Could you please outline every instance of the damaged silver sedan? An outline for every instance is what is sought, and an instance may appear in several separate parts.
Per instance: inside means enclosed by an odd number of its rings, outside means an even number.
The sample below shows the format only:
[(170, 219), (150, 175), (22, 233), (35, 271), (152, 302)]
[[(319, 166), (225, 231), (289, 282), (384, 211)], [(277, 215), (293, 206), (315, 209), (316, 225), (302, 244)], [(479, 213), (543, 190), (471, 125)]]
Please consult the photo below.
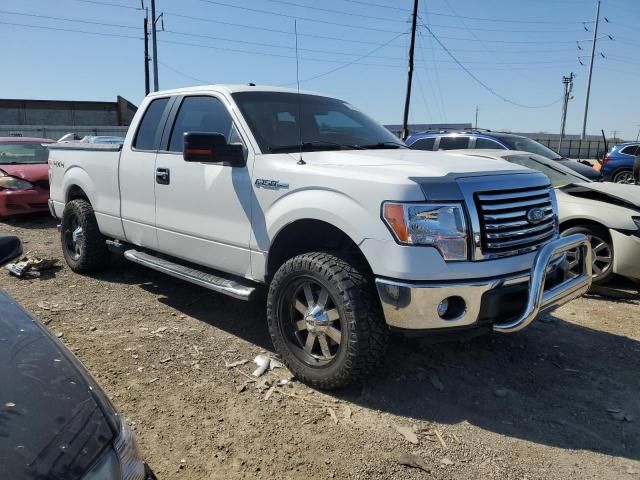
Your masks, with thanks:
[[(640, 186), (623, 184), (593, 182), (575, 172), (541, 156), (526, 152), (495, 150), (459, 150), (460, 155), (480, 157), (512, 162), (544, 173), (550, 180), (556, 191), (559, 210), (560, 229), (562, 234), (584, 233), (590, 239), (593, 253), (592, 260), (593, 284), (604, 284), (617, 274), (640, 282)], [(568, 255), (569, 267), (578, 263), (577, 253)]]

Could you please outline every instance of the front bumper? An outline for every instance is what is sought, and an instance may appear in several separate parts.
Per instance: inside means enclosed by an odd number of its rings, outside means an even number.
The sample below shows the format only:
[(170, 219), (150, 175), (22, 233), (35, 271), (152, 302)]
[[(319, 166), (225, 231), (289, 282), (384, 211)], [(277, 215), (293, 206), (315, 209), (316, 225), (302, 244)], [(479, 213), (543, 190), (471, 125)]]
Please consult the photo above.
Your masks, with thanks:
[(640, 280), (640, 236), (638, 232), (631, 234), (624, 233), (616, 230), (610, 229), (611, 239), (612, 239), (614, 255), (613, 258), (613, 269), (614, 273), (636, 280)]
[(48, 207), (49, 190), (41, 187), (36, 187), (24, 190), (3, 190), (0, 194), (0, 217), (47, 211)]
[[(478, 327), (489, 324), (497, 332), (514, 332), (525, 328), (543, 311), (548, 311), (584, 294), (591, 286), (591, 249), (587, 238), (581, 234), (574, 234), (551, 242), (540, 249), (537, 253), (530, 271), (511, 276), (463, 282), (411, 283), (378, 278), (376, 283), (386, 321), (391, 328), (410, 331), (447, 330), (465, 327)], [(582, 263), (580, 274), (569, 278), (561, 267), (554, 265), (554, 260), (568, 251), (580, 247)], [(453, 315), (441, 317), (438, 313), (438, 307), (444, 299), (449, 299), (449, 305), (458, 305), (458, 311), (453, 311)]]

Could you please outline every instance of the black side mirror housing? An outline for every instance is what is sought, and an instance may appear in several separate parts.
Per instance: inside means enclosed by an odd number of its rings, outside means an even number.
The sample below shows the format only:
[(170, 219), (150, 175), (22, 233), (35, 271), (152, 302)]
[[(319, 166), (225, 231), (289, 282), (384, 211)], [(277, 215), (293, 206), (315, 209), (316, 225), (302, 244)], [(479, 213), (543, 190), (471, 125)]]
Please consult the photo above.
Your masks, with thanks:
[(234, 167), (241, 167), (246, 164), (243, 146), (240, 144), (231, 144), (227, 143), (225, 136), (219, 133), (201, 132), (186, 132), (184, 135), (184, 142), (183, 157), (186, 162), (194, 162), (216, 164)]

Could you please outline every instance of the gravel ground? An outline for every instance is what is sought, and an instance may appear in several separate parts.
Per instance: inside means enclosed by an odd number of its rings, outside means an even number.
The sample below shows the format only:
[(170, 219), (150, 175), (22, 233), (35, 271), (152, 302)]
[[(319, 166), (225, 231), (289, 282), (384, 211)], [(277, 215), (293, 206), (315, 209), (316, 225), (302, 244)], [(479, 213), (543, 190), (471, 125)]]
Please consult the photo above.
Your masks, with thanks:
[[(436, 342), (423, 339), (396, 339), (381, 370), (366, 383), (335, 393), (316, 392), (295, 381), (270, 389), (289, 372), (277, 367), (256, 382), (250, 379), (255, 355), (272, 351), (264, 316), (264, 298), (250, 303), (237, 301), (117, 259), (107, 272), (93, 276), (74, 275), (63, 262), (54, 220), (42, 215), (0, 223), (0, 234), (20, 235), (27, 252), (59, 260), (59, 268), (20, 280), (0, 271), (0, 288), (5, 289), (61, 338), (89, 369), (133, 427), (143, 455), (160, 479), (303, 478), (377, 479), (384, 478), (421, 479), (482, 478), (513, 479), (640, 478), (640, 294), (636, 285), (622, 284), (626, 292), (614, 299), (591, 295), (568, 304), (519, 334), (487, 336), (461, 342)], [(399, 462), (405, 455), (415, 455), (406, 460), (421, 461), (425, 471)], [(248, 363), (231, 367), (227, 364), (244, 360)]]

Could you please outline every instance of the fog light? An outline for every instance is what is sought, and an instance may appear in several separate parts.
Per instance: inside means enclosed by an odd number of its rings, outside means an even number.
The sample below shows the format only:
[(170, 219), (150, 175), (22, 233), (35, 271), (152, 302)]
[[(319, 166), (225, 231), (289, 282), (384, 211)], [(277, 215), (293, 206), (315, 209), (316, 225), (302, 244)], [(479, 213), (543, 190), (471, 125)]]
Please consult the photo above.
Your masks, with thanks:
[(444, 318), (446, 314), (449, 307), (449, 299), (445, 299), (439, 303), (437, 307), (437, 311), (438, 315), (442, 318)]
[(463, 316), (466, 311), (466, 303), (462, 297), (458, 296), (452, 296), (446, 298), (439, 303), (437, 307), (437, 313), (441, 319), (450, 321), (459, 319)]

